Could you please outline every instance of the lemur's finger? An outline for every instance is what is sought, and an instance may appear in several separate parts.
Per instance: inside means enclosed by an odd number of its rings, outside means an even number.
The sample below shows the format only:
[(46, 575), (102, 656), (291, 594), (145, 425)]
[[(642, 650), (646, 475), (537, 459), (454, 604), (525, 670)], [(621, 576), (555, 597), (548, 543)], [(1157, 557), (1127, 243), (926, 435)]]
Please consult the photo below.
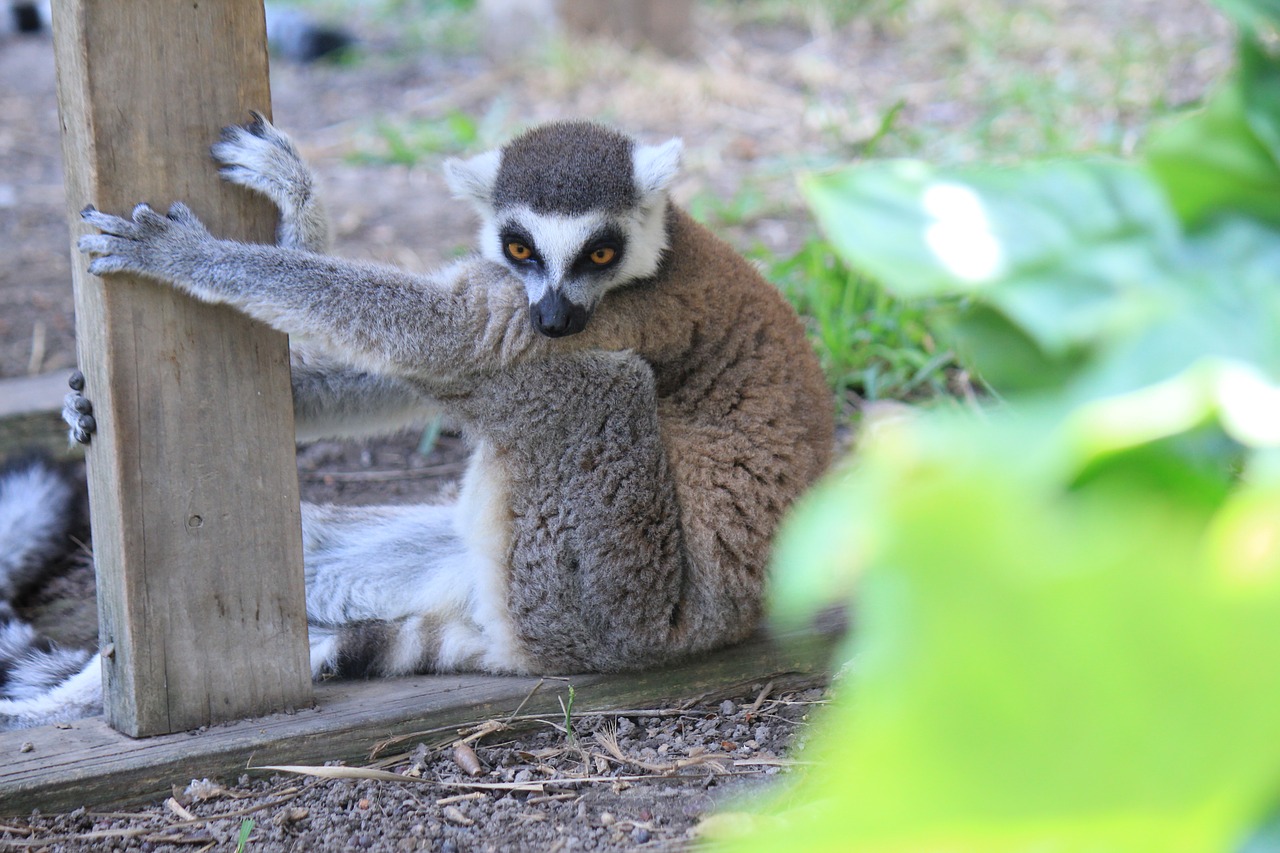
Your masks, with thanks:
[(181, 224), (190, 225), (198, 222), (197, 218), (189, 206), (181, 202), (174, 202), (168, 210), (167, 217), (170, 221)]
[(245, 129), (256, 136), (262, 137), (266, 135), (268, 129), (270, 124), (261, 112), (254, 110), (250, 110), (251, 120), (249, 124), (245, 126)]
[(110, 214), (104, 213), (91, 206), (83, 209), (80, 214), (83, 221), (105, 234), (120, 236), (132, 236), (137, 233), (137, 225), (127, 219)]
[(164, 227), (165, 223), (165, 218), (146, 203), (140, 203), (133, 208), (131, 215), (132, 220), (139, 225)]
[(69, 440), (74, 443), (88, 444), (92, 435), (96, 430), (96, 421), (92, 414), (92, 403), (80, 394), (78, 390), (74, 390), (65, 396), (62, 414), (62, 418), (69, 428), (68, 432)]
[(134, 271), (135, 267), (118, 255), (104, 255), (91, 261), (88, 267), (88, 272), (93, 275), (100, 276)]
[(225, 163), (235, 161), (238, 151), (247, 144), (246, 137), (253, 136), (245, 128), (234, 125), (222, 128), (219, 140), (212, 145), (210, 150), (213, 157), (216, 161)]
[(92, 436), (96, 431), (96, 422), (92, 415), (83, 415), (78, 418), (76, 422), (69, 427), (69, 438), (78, 443), (88, 445), (91, 441)]
[(229, 182), (242, 184), (258, 177), (257, 173), (246, 167), (239, 165), (233, 165), (229, 164), (222, 166), (219, 170), (219, 174), (221, 178)]
[(135, 239), (131, 236), (116, 236), (110, 233), (82, 235), (77, 241), (77, 247), (82, 253), (94, 256), (108, 256), (122, 249)]
[(85, 385), (85, 379), (84, 374), (78, 369), (74, 369), (68, 377), (68, 385), (74, 392), (83, 392)]

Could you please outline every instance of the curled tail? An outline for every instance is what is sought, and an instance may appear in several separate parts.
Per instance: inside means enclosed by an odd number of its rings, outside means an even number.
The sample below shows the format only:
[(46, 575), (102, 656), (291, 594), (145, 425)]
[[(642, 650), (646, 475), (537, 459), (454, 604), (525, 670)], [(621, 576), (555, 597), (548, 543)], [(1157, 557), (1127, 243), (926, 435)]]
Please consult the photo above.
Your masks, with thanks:
[(76, 538), (85, 536), (84, 485), (73, 480), (69, 472), (40, 455), (30, 455), (12, 460), (0, 466), (0, 601), (11, 603), (68, 558), (77, 547)]
[(20, 599), (67, 565), (82, 550), (77, 538), (84, 535), (84, 488), (66, 470), (39, 456), (28, 456), (0, 465), (0, 730), (56, 723), (101, 712), (101, 684), (98, 658), (90, 650), (63, 648), (43, 637), (20, 616), (16, 606)]

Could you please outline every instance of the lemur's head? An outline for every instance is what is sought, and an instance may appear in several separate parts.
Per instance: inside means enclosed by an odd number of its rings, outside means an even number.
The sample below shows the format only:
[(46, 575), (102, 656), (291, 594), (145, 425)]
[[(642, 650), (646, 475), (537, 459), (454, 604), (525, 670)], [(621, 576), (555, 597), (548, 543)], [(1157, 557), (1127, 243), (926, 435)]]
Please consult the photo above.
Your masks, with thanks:
[(508, 266), (523, 281), (529, 298), (531, 323), (538, 332), (554, 338), (582, 332), (603, 295), (609, 290), (656, 273), (666, 248), (667, 187), (678, 171), (682, 144), (677, 138), (657, 146), (642, 146), (617, 131), (588, 122), (558, 122), (530, 129), (502, 148), (465, 160), (451, 159), (444, 164), (447, 181), (456, 197), (472, 200), (481, 215), (480, 250), (485, 257)]

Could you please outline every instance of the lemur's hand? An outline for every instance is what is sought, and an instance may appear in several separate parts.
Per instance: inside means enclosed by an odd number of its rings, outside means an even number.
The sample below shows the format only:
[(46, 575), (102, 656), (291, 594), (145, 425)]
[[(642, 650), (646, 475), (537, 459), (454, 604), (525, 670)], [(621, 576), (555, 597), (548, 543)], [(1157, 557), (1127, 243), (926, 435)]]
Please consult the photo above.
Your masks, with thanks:
[(89, 444), (92, 436), (96, 431), (96, 422), (92, 413), (93, 409), (91, 402), (81, 394), (84, 388), (84, 375), (78, 370), (74, 370), (68, 380), (71, 391), (65, 396), (62, 417), (69, 427), (68, 436), (71, 443)]
[(172, 283), (181, 279), (199, 253), (201, 246), (213, 238), (185, 204), (176, 203), (171, 206), (167, 215), (161, 215), (144, 203), (134, 208), (131, 219), (110, 215), (87, 206), (81, 213), (82, 220), (101, 230), (101, 234), (81, 236), (78, 242), (79, 250), (93, 257), (88, 269), (94, 275), (125, 273), (140, 275)]
[(309, 171), (289, 139), (255, 111), (251, 122), (243, 126), (234, 125), (223, 128), (220, 140), (211, 147), (212, 158), (220, 165), (220, 174), (225, 180), (265, 195), (283, 211), (288, 212), (304, 204), (311, 191), (311, 180)]

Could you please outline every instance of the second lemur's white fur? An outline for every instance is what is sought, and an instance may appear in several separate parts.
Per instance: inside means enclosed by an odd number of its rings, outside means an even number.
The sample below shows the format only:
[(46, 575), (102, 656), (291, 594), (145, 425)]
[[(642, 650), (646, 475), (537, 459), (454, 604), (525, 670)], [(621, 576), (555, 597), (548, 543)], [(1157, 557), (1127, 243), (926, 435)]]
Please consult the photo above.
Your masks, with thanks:
[[(474, 448), (457, 502), (445, 506), (303, 507), (303, 533), (313, 670), (319, 675), (380, 675), (448, 670), (555, 673), (643, 668), (740, 640), (758, 625), (771, 539), (784, 513), (826, 466), (832, 446), (832, 407), (821, 371), (796, 314), (750, 264), (669, 202), (667, 190), (679, 164), (679, 141), (647, 146), (597, 124), (560, 123), (533, 128), (497, 152), (447, 164), (450, 185), (480, 214), (479, 253), (426, 276), (323, 256), (324, 222), (310, 176), (287, 139), (259, 117), (247, 127), (229, 129), (214, 150), (228, 179), (270, 197), (282, 211), (277, 247), (217, 240), (180, 204), (165, 216), (140, 205), (129, 219), (89, 210), (83, 217), (101, 232), (80, 239), (97, 275), (129, 272), (171, 284), (202, 300), (229, 304), (307, 343), (294, 353), (293, 395), (300, 434), (344, 436), (388, 430), (444, 413)], [(87, 401), (75, 395), (68, 412), (88, 411)]]

